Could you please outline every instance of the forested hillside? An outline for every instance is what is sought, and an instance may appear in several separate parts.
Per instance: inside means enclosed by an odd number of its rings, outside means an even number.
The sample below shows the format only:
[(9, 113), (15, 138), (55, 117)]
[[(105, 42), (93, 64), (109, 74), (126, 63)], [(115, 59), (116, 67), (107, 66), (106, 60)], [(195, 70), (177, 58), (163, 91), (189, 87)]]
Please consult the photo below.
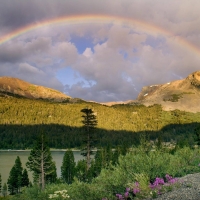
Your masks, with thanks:
[(177, 110), (168, 112), (162, 110), (161, 106), (157, 105), (146, 107), (142, 105), (115, 105), (110, 107), (95, 103), (84, 102), (70, 103), (58, 103), (41, 100), (32, 100), (23, 98), (7, 97), (0, 97), (0, 149), (20, 149), (31, 148), (38, 133), (42, 132), (46, 132), (49, 137), (49, 143), (50, 147), (55, 148), (81, 147), (82, 143), (81, 137), (83, 130), (81, 129), (82, 123), (81, 114), (80, 110), (87, 107), (93, 109), (97, 116), (98, 122), (96, 133), (96, 146), (104, 146), (108, 144), (113, 146), (124, 144), (130, 146), (138, 143), (140, 134), (145, 132), (149, 134), (151, 139), (155, 139), (162, 135), (163, 141), (182, 140), (185, 138), (191, 143), (195, 128), (200, 121), (200, 113), (190, 113)]

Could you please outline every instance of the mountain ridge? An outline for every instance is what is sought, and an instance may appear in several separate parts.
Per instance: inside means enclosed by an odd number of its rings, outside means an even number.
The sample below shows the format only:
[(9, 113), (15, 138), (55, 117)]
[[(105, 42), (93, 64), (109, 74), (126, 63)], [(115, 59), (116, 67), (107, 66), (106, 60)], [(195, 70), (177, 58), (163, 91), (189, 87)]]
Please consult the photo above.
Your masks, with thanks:
[(145, 104), (143, 105), (149, 106), (154, 104), (158, 104), (162, 105), (163, 109), (167, 111), (177, 109), (192, 112), (200, 112), (200, 71), (196, 71), (191, 74), (188, 75), (185, 79), (172, 81), (164, 84), (147, 86), (143, 87), (137, 98), (135, 102), (138, 103)]
[(31, 99), (41, 99), (53, 101), (57, 102), (61, 102), (66, 100), (71, 99), (71, 97), (66, 95), (59, 91), (55, 90), (54, 89), (38, 85), (35, 85), (20, 79), (11, 77), (3, 76), (5, 77), (0, 77), (0, 92), (1, 96), (9, 96), (11, 95), (28, 98)]
[[(160, 104), (165, 111), (178, 110), (190, 112), (200, 112), (200, 71), (196, 71), (188, 75), (185, 79), (177, 80), (163, 84), (152, 85), (143, 87), (136, 100), (131, 100), (116, 102), (103, 102), (105, 103), (94, 102), (96, 103), (108, 106), (119, 104), (142, 104), (146, 106), (150, 106), (156, 104)], [(48, 100), (56, 102), (70, 102), (75, 103), (79, 101), (83, 101), (85, 100), (70, 97), (63, 93), (53, 89), (37, 85), (32, 84), (17, 78), (7, 77), (0, 77), (0, 95), (4, 96), (8, 94), (9, 97), (12, 94), (31, 99), (41, 99)], [(88, 103), (91, 101), (87, 101)]]

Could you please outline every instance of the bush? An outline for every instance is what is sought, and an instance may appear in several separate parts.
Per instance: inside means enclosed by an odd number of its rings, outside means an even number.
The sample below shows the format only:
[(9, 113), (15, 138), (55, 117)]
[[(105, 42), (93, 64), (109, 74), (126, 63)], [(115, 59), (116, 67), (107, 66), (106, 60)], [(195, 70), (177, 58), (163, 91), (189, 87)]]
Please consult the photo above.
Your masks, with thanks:
[[(89, 183), (82, 182), (75, 178), (75, 181), (70, 185), (61, 183), (55, 184), (47, 185), (45, 191), (41, 191), (36, 185), (31, 188), (27, 188), (23, 190), (22, 194), (17, 195), (12, 197), (11, 199), (16, 200), (45, 200), (49, 199), (49, 195), (54, 193), (56, 191), (67, 190), (67, 194), (71, 197), (67, 199), (92, 200), (101, 200), (103, 199), (116, 200), (116, 195), (131, 195), (130, 198), (134, 197), (133, 189), (142, 191), (135, 196), (143, 198), (150, 195), (156, 195), (157, 187), (153, 192), (149, 187), (150, 183), (156, 186), (158, 180), (166, 180), (165, 174), (167, 174), (174, 177), (183, 176), (189, 173), (200, 172), (200, 165), (199, 167), (200, 159), (200, 149), (190, 149), (189, 147), (185, 147), (177, 150), (173, 155), (167, 152), (162, 150), (152, 151), (146, 152), (140, 149), (136, 149), (135, 151), (129, 153), (124, 156), (119, 156), (119, 163), (115, 166), (111, 166), (107, 169), (103, 169), (98, 177), (95, 178)], [(170, 187), (166, 187), (158, 191), (172, 190), (171, 185)], [(131, 193), (127, 193), (127, 188), (131, 188)], [(137, 184), (139, 187), (137, 188)]]

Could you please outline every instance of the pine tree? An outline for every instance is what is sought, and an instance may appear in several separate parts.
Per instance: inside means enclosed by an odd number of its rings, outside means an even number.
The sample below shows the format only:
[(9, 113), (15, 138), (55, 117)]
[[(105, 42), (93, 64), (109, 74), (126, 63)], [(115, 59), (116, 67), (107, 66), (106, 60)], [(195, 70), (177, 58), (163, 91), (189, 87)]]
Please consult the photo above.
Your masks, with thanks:
[(26, 169), (24, 169), (22, 175), (22, 187), (28, 187), (29, 186), (29, 182), (28, 173)]
[(8, 183), (7, 181), (8, 187), (8, 192), (9, 190), (10, 194), (14, 194), (17, 193), (17, 188), (16, 190), (17, 186), (17, 177), (18, 179), (16, 169), (14, 165), (11, 169), (10, 173), (9, 174)]
[(122, 144), (119, 148), (120, 148), (120, 154), (124, 156), (128, 153), (129, 150), (126, 144)]
[(56, 173), (56, 169), (55, 164), (52, 160), (52, 158), (50, 150), (47, 144), (46, 138), (44, 134), (41, 134), (39, 137), (30, 153), (30, 156), (28, 157), (28, 161), (26, 164), (27, 168), (29, 168), (29, 170), (33, 172), (33, 174), (34, 182), (38, 184), (41, 188), (43, 190), (45, 189), (45, 185), (46, 181), (48, 181), (51, 176), (52, 179), (52, 175), (55, 179)]
[(198, 125), (194, 130), (195, 136), (195, 140), (198, 146), (200, 146), (200, 125)]
[(19, 193), (22, 185), (22, 172), (23, 170), (21, 161), (18, 155), (17, 158), (15, 162), (16, 172), (18, 176), (17, 183), (17, 191), (18, 189), (17, 193)]
[(11, 194), (19, 193), (22, 185), (22, 170), (23, 170), (21, 161), (18, 155), (15, 161), (15, 163), (10, 172), (7, 184), (8, 184), (8, 189)]
[(93, 158), (91, 161), (91, 164), (89, 170), (87, 172), (86, 176), (86, 180), (87, 182), (91, 182), (94, 177), (96, 177), (95, 170), (95, 162)]
[(85, 158), (86, 156), (86, 162), (87, 166), (86, 171), (88, 171), (90, 167), (91, 161), (92, 150), (94, 147), (94, 129), (97, 125), (97, 121), (96, 116), (92, 109), (85, 108), (80, 111), (85, 115), (82, 115), (83, 119), (82, 121), (85, 132), (84, 135), (84, 139), (85, 147), (82, 154)]
[(50, 169), (48, 169), (52, 171), (52, 173), (46, 175), (46, 183), (55, 183), (57, 179), (57, 174), (56, 169), (57, 171), (56, 165), (57, 164), (53, 161)]
[(118, 161), (120, 153), (120, 147), (116, 147), (116, 148), (113, 154), (112, 161), (113, 166), (114, 165), (118, 164)]
[(6, 183), (4, 183), (2, 193), (4, 197), (7, 195), (7, 187)]
[(76, 176), (78, 179), (78, 180), (82, 181), (86, 181), (87, 179), (86, 175), (87, 169), (87, 167), (86, 160), (79, 160), (77, 163), (75, 170), (76, 168)]
[(113, 153), (110, 145), (107, 145), (105, 149), (104, 147), (104, 153), (105, 163), (104, 167), (108, 167), (111, 161), (112, 161)]
[(0, 175), (0, 192), (1, 194), (2, 184), (1, 173)]
[(102, 167), (103, 169), (103, 164), (104, 154), (103, 156), (104, 153), (102, 149), (98, 149), (95, 155), (95, 160), (94, 169), (94, 173), (95, 177), (99, 175), (101, 171)]
[(73, 179), (75, 175), (75, 167), (76, 165), (73, 152), (70, 149), (66, 151), (64, 155), (62, 164), (61, 169), (61, 174), (62, 178), (65, 182), (69, 184), (72, 183)]

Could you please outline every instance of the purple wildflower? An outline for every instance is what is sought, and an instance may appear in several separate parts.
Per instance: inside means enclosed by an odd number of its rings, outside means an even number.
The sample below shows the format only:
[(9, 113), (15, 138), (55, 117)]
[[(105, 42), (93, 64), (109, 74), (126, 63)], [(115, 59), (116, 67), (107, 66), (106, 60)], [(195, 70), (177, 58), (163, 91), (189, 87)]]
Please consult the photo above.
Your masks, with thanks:
[(168, 182), (169, 181), (172, 179), (172, 178), (173, 177), (168, 174), (165, 175), (167, 176), (165, 176)]
[(140, 189), (138, 188), (134, 188), (133, 191), (134, 194), (136, 194), (140, 192)]
[(119, 200), (123, 200), (124, 199), (122, 195), (120, 194), (116, 194), (116, 196)]
[(159, 189), (162, 187), (159, 185), (164, 185), (165, 184), (163, 179), (161, 178), (156, 177), (156, 178), (153, 184), (150, 184), (150, 188), (152, 189), (156, 188)]
[(133, 189), (133, 193), (136, 194), (140, 192), (139, 183), (137, 182), (135, 182), (135, 187)]
[(173, 178), (173, 177), (167, 174), (165, 175), (167, 176), (165, 176), (167, 180), (167, 182), (173, 184), (177, 182), (179, 180), (177, 178)]
[(126, 199), (129, 195), (129, 192), (125, 192), (124, 196)]
[(138, 187), (139, 187), (139, 183), (137, 182), (135, 182), (135, 186)]

